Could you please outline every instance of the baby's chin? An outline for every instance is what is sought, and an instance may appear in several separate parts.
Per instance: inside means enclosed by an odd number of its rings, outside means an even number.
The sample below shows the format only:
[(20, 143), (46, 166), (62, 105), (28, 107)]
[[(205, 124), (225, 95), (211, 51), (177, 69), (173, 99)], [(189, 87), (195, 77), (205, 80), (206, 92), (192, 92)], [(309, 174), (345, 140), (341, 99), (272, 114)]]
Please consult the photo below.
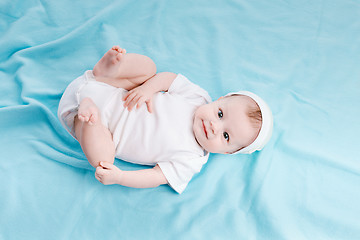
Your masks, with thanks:
[(200, 136), (201, 132), (200, 134), (198, 129), (197, 129), (195, 124), (196, 124), (195, 120), (194, 119), (193, 129), (193, 133), (195, 140), (202, 149), (207, 152), (211, 152), (207, 150), (209, 149), (205, 149), (207, 148), (203, 146), (204, 144), (202, 142), (201, 137), (203, 136)]
[(195, 136), (195, 140), (198, 144), (200, 148), (201, 147), (204, 151), (208, 152), (210, 151), (208, 151), (203, 147), (202, 146), (199, 142)]
[(195, 140), (201, 148), (205, 150), (206, 151), (207, 151), (201, 144), (199, 140), (198, 141), (198, 137), (195, 129), (193, 127), (193, 133)]

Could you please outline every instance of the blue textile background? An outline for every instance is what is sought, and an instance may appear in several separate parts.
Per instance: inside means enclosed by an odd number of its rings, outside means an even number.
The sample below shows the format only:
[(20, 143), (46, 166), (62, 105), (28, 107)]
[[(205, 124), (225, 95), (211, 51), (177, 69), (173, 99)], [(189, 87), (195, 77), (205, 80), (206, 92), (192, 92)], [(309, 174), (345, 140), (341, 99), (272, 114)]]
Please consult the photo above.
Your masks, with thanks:
[[(0, 8), (0, 239), (54, 239), (312, 239), (360, 239), (360, 160), (359, 156), (360, 114), (360, 3), (355, 0), (290, 0), (164, 1), (97, 1), (1, 0)], [(152, 189), (133, 189), (120, 186), (105, 186), (98, 182), (79, 145), (61, 126), (56, 114), (59, 100), (66, 86), (75, 78), (94, 65), (112, 45), (119, 45), (128, 51), (147, 55), (155, 61), (159, 71), (171, 71), (183, 74), (207, 90), (214, 100), (230, 91), (249, 90), (263, 97), (273, 110), (275, 125), (273, 137), (264, 150), (255, 154), (229, 156), (213, 154), (200, 173), (195, 176), (183, 194), (178, 196), (168, 185)], [(116, 165), (125, 170), (144, 168), (116, 160)]]

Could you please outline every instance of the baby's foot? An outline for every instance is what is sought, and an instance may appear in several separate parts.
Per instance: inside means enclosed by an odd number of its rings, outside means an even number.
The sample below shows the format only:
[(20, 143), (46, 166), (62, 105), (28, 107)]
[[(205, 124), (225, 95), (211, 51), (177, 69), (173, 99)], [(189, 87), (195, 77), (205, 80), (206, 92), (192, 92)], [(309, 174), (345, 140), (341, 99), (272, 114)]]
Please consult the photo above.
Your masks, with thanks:
[(78, 119), (83, 122), (87, 122), (88, 124), (92, 125), (96, 124), (99, 118), (99, 111), (97, 107), (93, 101), (89, 98), (84, 98), (81, 102), (78, 111)]
[(94, 76), (99, 77), (103, 77), (116, 78), (119, 73), (119, 67), (121, 63), (122, 55), (126, 54), (126, 50), (122, 49), (118, 46), (114, 46), (103, 56), (95, 66), (93, 70), (93, 72)]

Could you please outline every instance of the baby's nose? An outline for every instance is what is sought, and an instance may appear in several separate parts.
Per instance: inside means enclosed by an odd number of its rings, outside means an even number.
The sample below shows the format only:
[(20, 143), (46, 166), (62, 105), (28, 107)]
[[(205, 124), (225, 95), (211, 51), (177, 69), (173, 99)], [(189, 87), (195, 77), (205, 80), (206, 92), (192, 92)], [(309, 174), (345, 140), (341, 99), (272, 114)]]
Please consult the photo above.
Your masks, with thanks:
[(214, 135), (217, 135), (220, 129), (219, 123), (216, 121), (210, 121), (211, 129)]

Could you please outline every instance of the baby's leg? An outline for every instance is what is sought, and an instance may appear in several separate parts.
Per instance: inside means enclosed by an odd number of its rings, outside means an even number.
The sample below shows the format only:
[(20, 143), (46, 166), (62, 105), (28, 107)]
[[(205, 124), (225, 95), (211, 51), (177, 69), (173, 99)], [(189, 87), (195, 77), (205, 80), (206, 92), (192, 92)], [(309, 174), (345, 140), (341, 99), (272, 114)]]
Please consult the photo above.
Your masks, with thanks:
[(152, 77), (156, 74), (156, 66), (154, 62), (148, 57), (143, 55), (135, 54), (126, 54), (126, 51), (117, 46), (115, 46), (107, 52), (99, 61), (95, 66), (93, 70), (93, 73), (97, 81), (104, 82), (113, 86), (130, 90), (140, 85), (147, 80)]
[(79, 107), (78, 114), (75, 120), (75, 131), (76, 137), (80, 143), (82, 149), (90, 164), (94, 167), (98, 167), (101, 161), (108, 162), (113, 164), (115, 156), (115, 147), (112, 139), (112, 135), (108, 129), (101, 123), (100, 115), (99, 111), (97, 107), (90, 98), (84, 98)]

